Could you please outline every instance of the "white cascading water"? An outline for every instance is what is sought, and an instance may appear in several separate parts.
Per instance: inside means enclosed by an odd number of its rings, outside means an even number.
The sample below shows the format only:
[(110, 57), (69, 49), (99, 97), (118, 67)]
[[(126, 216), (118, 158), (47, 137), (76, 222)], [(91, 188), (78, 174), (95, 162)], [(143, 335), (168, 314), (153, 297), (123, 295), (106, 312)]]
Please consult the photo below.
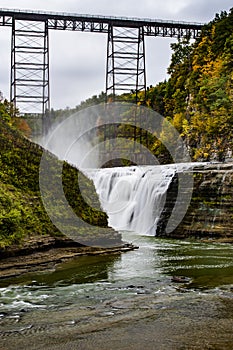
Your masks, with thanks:
[(166, 194), (169, 186), (176, 172), (176, 165), (170, 165), (168, 166), (141, 166), (117, 168), (110, 168), (95, 170), (91, 170), (86, 173), (94, 182), (103, 210), (107, 213), (109, 220), (109, 225), (119, 231), (133, 231), (143, 235), (155, 235), (157, 224), (166, 200)]

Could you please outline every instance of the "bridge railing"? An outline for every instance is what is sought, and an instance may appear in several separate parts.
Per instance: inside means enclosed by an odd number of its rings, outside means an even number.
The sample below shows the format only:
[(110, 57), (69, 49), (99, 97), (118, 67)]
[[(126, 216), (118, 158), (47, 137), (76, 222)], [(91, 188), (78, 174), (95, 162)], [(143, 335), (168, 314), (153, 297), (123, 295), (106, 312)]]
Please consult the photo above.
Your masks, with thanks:
[(190, 27), (197, 29), (202, 27), (204, 23), (168, 20), (157, 19), (151, 18), (140, 18), (136, 17), (116, 16), (92, 15), (88, 14), (66, 13), (62, 12), (42, 11), (29, 10), (13, 9), (0, 8), (0, 16), (13, 16), (17, 17), (17, 14), (23, 15), (24, 14), (30, 16), (34, 15), (43, 16), (47, 19), (54, 19), (54, 17), (58, 18), (78, 20), (89, 20), (93, 21), (98, 20), (108, 23), (115, 24), (111, 22), (117, 22), (121, 21), (127, 23), (142, 25), (165, 25), (169, 26), (171, 25), (179, 27)]

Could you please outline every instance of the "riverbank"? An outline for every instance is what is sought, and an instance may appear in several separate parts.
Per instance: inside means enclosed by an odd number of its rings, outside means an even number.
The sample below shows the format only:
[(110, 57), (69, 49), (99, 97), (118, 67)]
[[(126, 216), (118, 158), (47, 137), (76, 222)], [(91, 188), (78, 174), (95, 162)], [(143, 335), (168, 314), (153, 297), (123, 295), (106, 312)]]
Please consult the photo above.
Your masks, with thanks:
[(10, 250), (2, 251), (0, 255), (1, 256), (0, 263), (0, 280), (3, 279), (10, 278), (33, 272), (38, 272), (48, 270), (55, 268), (57, 264), (67, 261), (67, 260), (82, 256), (87, 256), (111, 254), (118, 254), (132, 250), (137, 249), (137, 247), (131, 244), (122, 242), (123, 243), (112, 247), (91, 247), (83, 246), (78, 243), (66, 238), (56, 238), (48, 236), (42, 237), (35, 237), (28, 240), (26, 245), (22, 247), (16, 246), (11, 248)]
[[(34, 273), (55, 269), (57, 265), (72, 259), (84, 256), (113, 255), (120, 254), (140, 248), (138, 246), (131, 243), (123, 242), (111, 247), (106, 247), (84, 246), (65, 237), (37, 236), (33, 235), (23, 246), (16, 245), (6, 250), (0, 250), (0, 280), (22, 276), (23, 274)], [(206, 243), (218, 243), (233, 244), (233, 238), (211, 238), (207, 237), (198, 240), (193, 238), (189, 241), (195, 243), (201, 242)], [(173, 239), (175, 244), (178, 239)], [(159, 236), (158, 239), (162, 240)]]
[(111, 349), (128, 350), (140, 350), (144, 348), (152, 350), (205, 350), (209, 349), (226, 350), (233, 348), (233, 336), (232, 332), (233, 322), (233, 297), (226, 293), (220, 296), (204, 293), (197, 294), (187, 293), (177, 293), (169, 298), (163, 295), (137, 295), (129, 299), (122, 301), (113, 300), (93, 306), (77, 306), (73, 308), (63, 308), (62, 312), (57, 311), (33, 312), (23, 316), (19, 326), (10, 326), (8, 331), (0, 332), (1, 342), (0, 350), (26, 349), (31, 350), (57, 350), (64, 349), (107, 350)]

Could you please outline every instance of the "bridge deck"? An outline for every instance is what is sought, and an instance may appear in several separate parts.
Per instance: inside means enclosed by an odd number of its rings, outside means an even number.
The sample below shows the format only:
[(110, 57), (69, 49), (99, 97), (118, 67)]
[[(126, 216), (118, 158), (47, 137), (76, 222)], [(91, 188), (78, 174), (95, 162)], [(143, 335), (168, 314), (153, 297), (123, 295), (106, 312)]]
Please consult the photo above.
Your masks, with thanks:
[(199, 23), (194, 23), (155, 19), (105, 16), (84, 14), (62, 13), (12, 9), (0, 9), (0, 25), (5, 26), (12, 26), (12, 19), (34, 21), (48, 21), (48, 29), (62, 30), (83, 31), (108, 33), (108, 29), (109, 25), (123, 27), (136, 28), (143, 27), (144, 31), (144, 35), (148, 36), (181, 37), (188, 35), (195, 39), (200, 33), (203, 24)]

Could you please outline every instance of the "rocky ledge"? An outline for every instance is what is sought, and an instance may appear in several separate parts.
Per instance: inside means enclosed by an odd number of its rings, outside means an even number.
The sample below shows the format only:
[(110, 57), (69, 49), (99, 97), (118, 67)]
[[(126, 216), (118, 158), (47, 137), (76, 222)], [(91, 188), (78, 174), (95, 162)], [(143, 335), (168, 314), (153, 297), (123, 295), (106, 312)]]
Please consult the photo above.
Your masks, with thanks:
[(119, 254), (130, 250), (137, 249), (137, 247), (127, 243), (122, 242), (121, 244), (110, 247), (91, 247), (83, 246), (65, 237), (55, 238), (46, 236), (42, 237), (34, 237), (36, 236), (30, 238), (25, 245), (21, 248), (17, 246), (11, 248), (9, 251), (1, 252), (0, 257), (0, 279), (10, 278), (31, 272), (36, 272), (46, 270), (53, 268), (58, 264), (77, 257), (87, 255), (85, 256), (109, 254)]
[[(183, 176), (179, 176), (179, 173), (176, 174), (168, 190), (166, 200), (158, 225), (156, 235), (162, 237), (181, 238), (216, 239), (225, 242), (233, 242), (233, 163), (207, 163), (202, 165), (198, 164), (191, 169), (185, 172)], [(166, 232), (166, 227), (176, 203), (178, 191), (183, 191), (179, 197), (179, 204), (182, 209), (182, 199), (184, 202), (187, 198), (186, 196), (191, 190), (192, 195), (191, 202), (181, 223), (171, 232)], [(192, 175), (194, 181), (186, 181), (185, 186), (180, 186), (183, 178), (185, 182), (185, 175), (187, 175), (186, 180)]]

